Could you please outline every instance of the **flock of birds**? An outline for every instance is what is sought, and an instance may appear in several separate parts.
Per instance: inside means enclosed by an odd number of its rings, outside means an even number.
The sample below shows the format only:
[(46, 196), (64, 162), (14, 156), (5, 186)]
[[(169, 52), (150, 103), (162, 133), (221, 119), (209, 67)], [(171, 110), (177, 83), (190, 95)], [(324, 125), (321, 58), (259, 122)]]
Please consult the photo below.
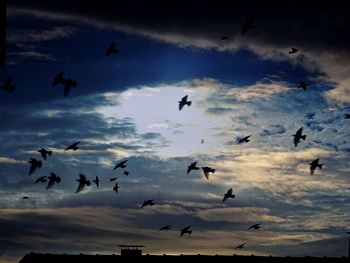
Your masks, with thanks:
[[(76, 80), (65, 77), (63, 72), (60, 72), (54, 77), (52, 85), (54, 87), (62, 85), (64, 89), (64, 97), (68, 96), (71, 90), (77, 86), (77, 82)], [(91, 181), (83, 174), (79, 172), (79, 176), (76, 180), (78, 184), (75, 193), (81, 192), (84, 188), (92, 185), (92, 183), (99, 187), (101, 182), (100, 178), (97, 176)], [(46, 190), (50, 189), (61, 182), (61, 178), (54, 173), (52, 171), (49, 176), (41, 176), (36, 179), (34, 184), (43, 183), (47, 183)], [(193, 171), (202, 169), (205, 177), (209, 180), (210, 173), (214, 174), (216, 169), (206, 166), (198, 167), (196, 161), (187, 166), (187, 174)], [(29, 176), (34, 174), (36, 170), (41, 168), (43, 164), (42, 161), (31, 157), (28, 162), (30, 166), (28, 174)], [(7, 78), (0, 87), (2, 89), (10, 94), (14, 93), (15, 89), (12, 78)], [(303, 132), (303, 126), (293, 134), (295, 147), (297, 147), (301, 140), (306, 141), (306, 136)], [(243, 36), (250, 30), (254, 28), (253, 22), (254, 18), (253, 17), (249, 17), (241, 29), (241, 35)], [(318, 158), (309, 163), (311, 175), (314, 175), (316, 168), (322, 169), (323, 165), (319, 162)], [(180, 112), (185, 106), (190, 107), (192, 102), (188, 100), (188, 96), (186, 94), (178, 103), (178, 108)], [(114, 41), (106, 49), (105, 55), (108, 56), (119, 53), (119, 51)], [(46, 161), (48, 157), (52, 155), (53, 151), (42, 148), (38, 150), (43, 160)], [(231, 187), (223, 196), (222, 202), (226, 202), (227, 200), (236, 198)], [(80, 140), (66, 147), (64, 151), (78, 151)], [(180, 230), (180, 237), (186, 234), (191, 235), (192, 232), (190, 224)], [(118, 186), (117, 177), (111, 177), (108, 182), (115, 182), (112, 190), (117, 194), (120, 187)], [(250, 143), (250, 135), (237, 139), (236, 144)], [(113, 169), (114, 170), (119, 168), (124, 169), (127, 167), (127, 160), (122, 161), (117, 163)], [(141, 208), (155, 205), (154, 199), (145, 200), (140, 207)], [(303, 81), (300, 81), (298, 88), (306, 91), (309, 85)], [(256, 230), (261, 228), (261, 224), (255, 224), (246, 229), (249, 230)], [(158, 230), (161, 231), (166, 231), (172, 229), (173, 225), (165, 225)], [(235, 247), (235, 249), (243, 249), (247, 242), (245, 242)], [(293, 47), (289, 53), (290, 54), (296, 54), (299, 50)], [(221, 37), (221, 40), (225, 41), (231, 38), (227, 35)], [(127, 177), (130, 173), (125, 169), (122, 174)], [(350, 119), (350, 114), (345, 113), (344, 118), (346, 119)], [(29, 196), (24, 196), (23, 199), (29, 199)], [(204, 143), (204, 139), (201, 139), (201, 143)]]

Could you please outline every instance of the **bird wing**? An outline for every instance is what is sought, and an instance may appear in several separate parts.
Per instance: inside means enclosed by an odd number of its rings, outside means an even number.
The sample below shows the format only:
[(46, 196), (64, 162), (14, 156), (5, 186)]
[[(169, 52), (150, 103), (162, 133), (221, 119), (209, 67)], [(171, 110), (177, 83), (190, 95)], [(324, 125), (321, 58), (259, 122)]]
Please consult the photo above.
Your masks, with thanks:
[(179, 103), (179, 111), (181, 111), (185, 104), (181, 101)]
[(222, 202), (225, 202), (228, 198), (227, 194), (225, 194), (223, 199)]
[(233, 191), (233, 189), (231, 187), (227, 192), (228, 195), (232, 195)]
[(209, 172), (208, 171), (204, 171), (205, 178), (206, 177), (209, 181)]
[(36, 165), (32, 163), (31, 164), (31, 165), (28, 175), (32, 175), (35, 171), (36, 169)]
[(54, 177), (50, 177), (48, 183), (48, 184), (46, 188), (46, 190), (52, 188), (53, 184), (54, 186), (55, 181)]
[(86, 184), (82, 181), (79, 181), (79, 184), (77, 188), (75, 193), (78, 193), (84, 189), (85, 185)]

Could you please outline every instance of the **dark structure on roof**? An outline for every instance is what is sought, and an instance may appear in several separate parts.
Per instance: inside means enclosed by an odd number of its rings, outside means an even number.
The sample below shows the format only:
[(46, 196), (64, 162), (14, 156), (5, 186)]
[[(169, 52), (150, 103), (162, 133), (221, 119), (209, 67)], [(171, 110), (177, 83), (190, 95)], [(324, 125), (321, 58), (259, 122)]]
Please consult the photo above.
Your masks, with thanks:
[[(177, 256), (167, 255), (147, 255), (143, 256), (139, 256), (138, 261), (144, 261), (149, 262), (149, 260), (156, 262), (169, 262), (193, 260), (201, 260), (199, 261), (208, 260), (213, 260), (216, 262), (231, 262), (235, 263), (244, 262), (273, 263), (292, 263), (296, 262), (325, 263), (342, 263), (349, 262), (349, 258), (345, 257), (340, 258), (328, 257), (276, 257), (266, 256), (268, 257), (260, 256), (240, 256), (236, 255), (228, 256), (223, 256), (217, 255), (213, 256), (201, 255), (181, 255)], [(77, 255), (57, 254), (47, 254), (31, 253), (24, 256), (18, 263), (73, 263), (83, 262), (84, 263), (105, 263), (132, 262), (129, 256), (113, 255), (93, 255), (81, 254)]]
[(138, 245), (119, 245), (120, 248), (122, 248), (121, 251), (121, 256), (140, 256), (142, 255), (142, 251), (143, 250), (139, 249), (146, 246)]

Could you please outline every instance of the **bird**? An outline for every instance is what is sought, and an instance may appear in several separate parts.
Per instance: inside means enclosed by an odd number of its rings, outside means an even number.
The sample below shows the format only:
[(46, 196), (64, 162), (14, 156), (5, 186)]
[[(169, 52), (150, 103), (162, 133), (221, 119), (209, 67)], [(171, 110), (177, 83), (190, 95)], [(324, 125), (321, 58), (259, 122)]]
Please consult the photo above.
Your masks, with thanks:
[(346, 113), (344, 115), (344, 119), (350, 119), (350, 114)]
[(246, 136), (242, 138), (238, 138), (237, 140), (237, 144), (248, 143), (250, 141), (249, 137), (250, 139), (251, 135), (247, 136)]
[(228, 193), (224, 194), (224, 198), (223, 198), (222, 202), (224, 202), (228, 199), (231, 198), (235, 198), (235, 194), (234, 196), (233, 191), (231, 187), (227, 192)]
[(90, 186), (90, 184), (91, 184), (89, 180), (87, 180), (85, 175), (80, 173), (79, 174), (79, 179), (76, 179), (77, 182), (79, 182), (79, 184), (75, 193), (79, 193), (81, 191), (86, 187), (84, 186)]
[(202, 169), (206, 178), (209, 180), (209, 173), (215, 173), (215, 169), (214, 169), (210, 167), (202, 167)]
[(41, 168), (42, 166), (42, 162), (39, 160), (32, 158), (29, 159), (31, 160), (27, 162), (31, 164), (31, 166), (28, 174), (29, 176), (33, 174), (37, 168)]
[(116, 170), (118, 168), (126, 168), (127, 167), (126, 162), (129, 160), (125, 160), (116, 164), (113, 170)]
[(182, 229), (181, 228), (180, 236), (184, 236), (182, 235), (187, 234), (191, 235), (192, 231), (191, 229), (190, 231), (191, 226), (190, 225), (186, 227)]
[(117, 177), (111, 177), (113, 178), (109, 178), (109, 182), (116, 181)]
[(298, 86), (299, 90), (301, 88), (305, 91), (307, 91), (307, 88), (309, 84), (305, 83), (304, 81), (300, 81)]
[(12, 94), (15, 90), (15, 86), (12, 84), (13, 78), (10, 78), (6, 79), (1, 87), (1, 89), (5, 90), (6, 91), (10, 94)]
[(129, 172), (125, 170), (123, 173), (123, 175), (128, 176), (129, 174)]
[(186, 96), (184, 96), (181, 100), (180, 102), (179, 100), (179, 111), (181, 111), (186, 104), (188, 107), (192, 105), (191, 104), (192, 102), (187, 100), (188, 98), (187, 94)]
[(252, 29), (256, 27), (253, 26), (253, 22), (254, 18), (253, 16), (250, 16), (246, 21), (244, 25), (242, 27), (241, 31), (241, 35), (243, 36), (247, 33), (249, 29)]
[(77, 142), (76, 142), (68, 146), (64, 151), (71, 150), (75, 151), (79, 149), (78, 144), (81, 142), (79, 141)]
[(113, 190), (117, 195), (118, 192), (119, 187), (120, 188), (118, 184), (118, 182), (116, 182), (113, 188)]
[(302, 127), (296, 132), (297, 133), (293, 135), (294, 139), (294, 143), (295, 147), (297, 147), (299, 142), (300, 142), (300, 139), (303, 139), (305, 142), (306, 136), (307, 135), (302, 135), (303, 129), (303, 127)]
[(97, 187), (99, 187), (100, 180), (98, 176), (96, 176), (94, 180), (92, 182), (96, 184)]
[(192, 163), (188, 166), (186, 167), (188, 167), (187, 172), (188, 175), (190, 171), (195, 170), (199, 170), (200, 168), (196, 166), (197, 162), (197, 161)]
[(36, 184), (40, 182), (45, 183), (43, 182), (47, 182), (47, 177), (46, 176), (42, 176), (38, 178), (37, 178), (34, 184)]
[(28, 200), (30, 198), (27, 196), (23, 196), (22, 199), (24, 200)]
[(116, 46), (116, 43), (114, 42), (112, 42), (109, 47), (106, 48), (106, 56), (109, 56), (111, 54), (117, 54), (119, 51)]
[(310, 163), (309, 162), (310, 167), (310, 171), (311, 175), (313, 175), (316, 168), (322, 169), (323, 166), (324, 165), (319, 163), (319, 158), (314, 160)]
[(76, 80), (69, 79), (65, 79), (63, 82), (64, 88), (64, 97), (67, 97), (70, 92), (71, 88), (75, 88), (77, 85), (77, 84)]
[(144, 201), (141, 207), (142, 208), (146, 206), (151, 206), (155, 205), (154, 200), (152, 199), (150, 200), (148, 200)]
[(201, 139), (200, 143), (204, 144), (204, 139)]
[(259, 224), (255, 224), (251, 226), (246, 230), (255, 229), (260, 229), (261, 227), (261, 225)]
[(61, 72), (57, 74), (54, 78), (52, 86), (55, 87), (59, 84), (64, 84), (65, 79), (64, 78), (64, 72)]
[(237, 249), (243, 249), (245, 244), (248, 242), (245, 242), (241, 244), (234, 248)]
[(47, 155), (51, 156), (52, 155), (52, 151), (44, 149), (44, 148), (41, 149), (37, 151), (41, 154), (41, 155), (46, 162)]
[(229, 38), (229, 36), (221, 36), (221, 40), (228, 40)]
[(49, 177), (47, 178), (49, 179), (48, 184), (46, 188), (46, 190), (52, 188), (55, 183), (57, 183), (57, 184), (61, 182), (61, 178), (54, 173), (51, 172)]
[(162, 227), (158, 230), (161, 231), (166, 231), (171, 229), (173, 227), (171, 225), (167, 225)]
[(290, 52), (289, 50), (289, 54), (293, 54), (298, 52), (299, 50), (295, 48), (292, 48)]

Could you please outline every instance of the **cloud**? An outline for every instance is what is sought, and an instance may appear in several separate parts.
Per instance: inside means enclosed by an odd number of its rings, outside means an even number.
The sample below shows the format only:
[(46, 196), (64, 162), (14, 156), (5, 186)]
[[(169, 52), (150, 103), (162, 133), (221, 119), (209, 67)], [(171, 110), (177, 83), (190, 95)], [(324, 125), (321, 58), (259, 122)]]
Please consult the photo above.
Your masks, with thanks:
[(27, 163), (26, 161), (18, 160), (12, 158), (4, 157), (0, 157), (0, 163), (16, 164), (20, 164)]
[(56, 61), (56, 58), (52, 55), (34, 51), (21, 51), (19, 52), (11, 52), (8, 54), (9, 58), (9, 62), (8, 62), (10, 65), (21, 64), (29, 62), (41, 61), (44, 62)]

